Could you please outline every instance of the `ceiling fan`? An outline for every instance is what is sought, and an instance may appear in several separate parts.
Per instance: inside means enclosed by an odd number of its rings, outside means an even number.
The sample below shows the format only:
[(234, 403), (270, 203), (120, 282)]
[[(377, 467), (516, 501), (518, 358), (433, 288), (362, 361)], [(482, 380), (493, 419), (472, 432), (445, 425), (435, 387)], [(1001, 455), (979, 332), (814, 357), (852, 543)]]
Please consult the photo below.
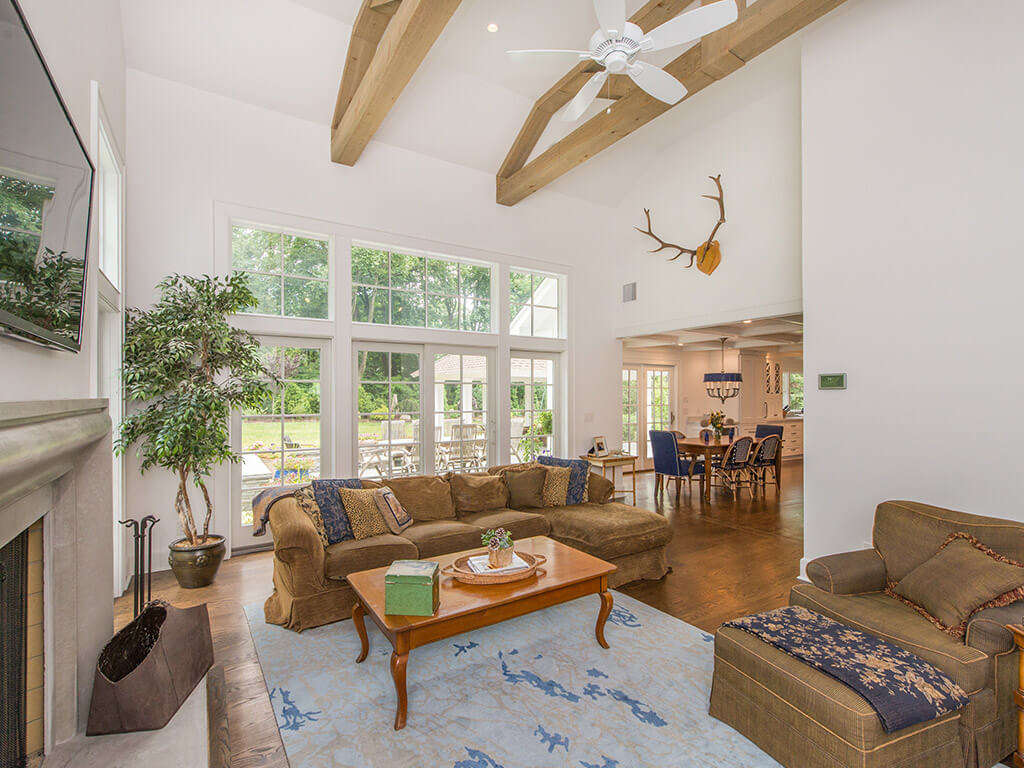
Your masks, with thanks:
[(639, 54), (673, 47), (692, 42), (733, 22), (739, 17), (735, 0), (720, 0), (679, 15), (645, 34), (637, 25), (627, 21), (625, 0), (593, 0), (600, 27), (589, 40), (589, 51), (550, 49), (512, 50), (509, 54), (542, 53), (574, 54), (581, 59), (592, 59), (604, 68), (592, 77), (566, 107), (561, 118), (569, 123), (578, 120), (597, 97), (609, 74), (626, 74), (642, 89), (654, 98), (672, 105), (686, 96), (688, 90), (679, 80), (659, 67), (638, 60)]

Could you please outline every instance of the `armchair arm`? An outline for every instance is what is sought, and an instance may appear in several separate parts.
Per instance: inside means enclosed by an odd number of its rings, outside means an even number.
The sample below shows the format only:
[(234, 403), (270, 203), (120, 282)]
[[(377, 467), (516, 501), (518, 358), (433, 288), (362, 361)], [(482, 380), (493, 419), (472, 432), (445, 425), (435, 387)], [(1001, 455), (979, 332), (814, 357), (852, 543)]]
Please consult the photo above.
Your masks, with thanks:
[(813, 584), (819, 588), (834, 594), (851, 594), (880, 591), (884, 590), (886, 572), (884, 562), (875, 549), (867, 549), (825, 556), (811, 561), (806, 565), (806, 572)]
[(304, 596), (321, 592), (324, 588), (325, 549), (312, 521), (299, 507), (294, 499), (286, 498), (280, 500), (270, 508), (269, 521), (274, 540), (274, 551), (278, 574), (285, 582), (284, 586), (292, 596)]
[(970, 618), (966, 629), (965, 642), (969, 647), (975, 648), (987, 654), (992, 655), (1009, 651), (1015, 646), (1012, 633), (1006, 628), (1007, 624), (1024, 624), (1024, 601), (1018, 601), (1009, 605), (989, 608), (979, 611)]

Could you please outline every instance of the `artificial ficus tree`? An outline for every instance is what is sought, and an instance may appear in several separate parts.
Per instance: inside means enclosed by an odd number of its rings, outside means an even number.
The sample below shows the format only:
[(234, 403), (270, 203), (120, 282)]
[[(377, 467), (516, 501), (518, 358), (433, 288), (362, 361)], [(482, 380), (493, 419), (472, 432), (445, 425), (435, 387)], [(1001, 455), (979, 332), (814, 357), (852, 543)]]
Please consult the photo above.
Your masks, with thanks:
[[(207, 542), (213, 506), (204, 480), (216, 465), (241, 459), (230, 447), (229, 420), (232, 409), (258, 407), (274, 394), (280, 382), (263, 364), (257, 339), (227, 322), (230, 316), (257, 306), (257, 301), (241, 272), (225, 277), (171, 275), (158, 284), (162, 297), (149, 311), (132, 308), (127, 311), (122, 379), (127, 400), (142, 405), (123, 420), (114, 450), (121, 454), (137, 443), (142, 473), (155, 466), (172, 470), (179, 480), (174, 507), (189, 546)], [(194, 516), (188, 490), (189, 479), (202, 492), (206, 515), (200, 532)]]

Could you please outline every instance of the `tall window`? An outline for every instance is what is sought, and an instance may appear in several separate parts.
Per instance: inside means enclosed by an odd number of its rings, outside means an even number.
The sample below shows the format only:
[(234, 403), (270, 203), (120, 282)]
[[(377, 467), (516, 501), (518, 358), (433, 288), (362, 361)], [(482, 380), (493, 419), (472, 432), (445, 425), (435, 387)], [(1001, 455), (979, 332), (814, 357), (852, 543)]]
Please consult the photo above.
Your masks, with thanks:
[(555, 360), (549, 357), (537, 357), (514, 353), (511, 359), (511, 461), (516, 462), (528, 462), (540, 455), (551, 455), (556, 451), (555, 386)]
[(232, 268), (246, 273), (250, 287), (257, 297), (258, 305), (254, 311), (259, 314), (301, 318), (327, 319), (329, 315), (329, 243), (327, 238), (304, 236), (249, 226), (235, 225), (232, 229)]
[(488, 464), (488, 356), (477, 354), (439, 353), (434, 355), (434, 390), (435, 471), (472, 471), (485, 468)]
[(804, 408), (804, 377), (802, 373), (784, 373), (783, 401), (785, 405), (789, 406), (789, 410), (795, 412), (803, 412)]
[(353, 321), (385, 325), (484, 332), (491, 332), (491, 267), (454, 260), (414, 255), (355, 245), (352, 250)]
[(243, 411), (241, 417), (241, 501), (240, 522), (242, 526), (252, 526), (252, 499), (265, 487), (308, 482), (320, 477), (323, 439), (321, 388), (322, 353), (320, 347), (264, 345), (261, 350), (264, 364), (281, 378), (282, 386), (258, 408)]
[(98, 172), (99, 250), (100, 254), (99, 268), (115, 288), (120, 288), (122, 186), (121, 171), (105, 131), (101, 130), (99, 135)]
[(421, 354), (416, 352), (379, 350), (356, 351), (358, 425), (358, 477), (383, 478), (420, 473), (423, 441), (421, 430)]
[(622, 373), (622, 448), (628, 455), (638, 455), (639, 413), (639, 368), (623, 368)]
[(556, 276), (532, 272), (512, 270), (510, 274), (510, 331), (511, 335), (551, 338), (560, 337), (560, 279)]

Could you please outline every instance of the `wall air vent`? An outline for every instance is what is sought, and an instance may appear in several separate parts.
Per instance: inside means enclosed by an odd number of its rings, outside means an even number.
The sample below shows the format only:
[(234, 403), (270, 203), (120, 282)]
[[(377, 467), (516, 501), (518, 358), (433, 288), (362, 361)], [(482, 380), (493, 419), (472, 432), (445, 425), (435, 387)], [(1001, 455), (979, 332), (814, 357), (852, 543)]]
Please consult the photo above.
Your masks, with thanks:
[(637, 286), (636, 282), (631, 282), (633, 283), (624, 284), (622, 294), (623, 298), (623, 302), (628, 302), (635, 301), (637, 297)]

